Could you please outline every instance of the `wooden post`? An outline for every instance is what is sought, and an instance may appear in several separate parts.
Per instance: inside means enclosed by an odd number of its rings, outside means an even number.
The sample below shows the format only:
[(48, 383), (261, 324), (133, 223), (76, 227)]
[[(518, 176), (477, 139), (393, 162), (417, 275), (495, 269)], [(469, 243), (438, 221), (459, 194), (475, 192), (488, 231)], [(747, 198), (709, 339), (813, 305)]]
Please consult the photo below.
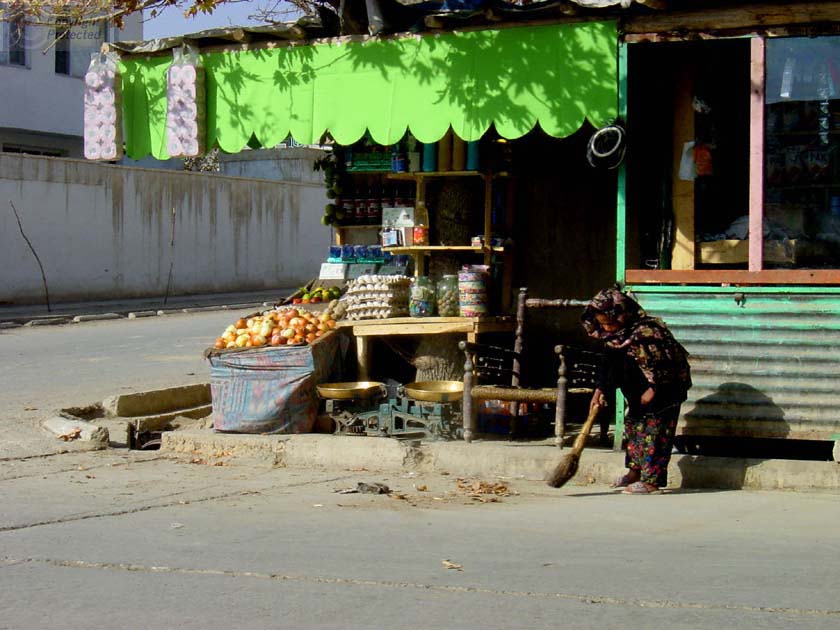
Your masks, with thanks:
[(492, 194), (492, 190), (493, 178), (491, 174), (486, 174), (484, 178), (485, 189), (484, 194), (484, 264), (490, 266), (492, 254), (491, 242), (492, 234), (491, 217), (492, 219), (492, 205), (493, 201)]
[(555, 443), (561, 450), (563, 447), (563, 440), (565, 432), (565, 422), (567, 387), (566, 370), (566, 366), (564, 354), (564, 346), (559, 345), (554, 348), (559, 360), (557, 388), (557, 394), (555, 416)]
[[(411, 253), (414, 264), (414, 277), (421, 277), (425, 275), (425, 251), (415, 251)], [(421, 174), (416, 174), (416, 201), (423, 201), (425, 204), (426, 196), (426, 178)], [(431, 223), (431, 212), (428, 219)], [(430, 229), (431, 226), (426, 226)]]
[(672, 183), (673, 208), (675, 223), (675, 235), (672, 256), (672, 269), (695, 269), (694, 193), (694, 180), (680, 180), (679, 173), (680, 163), (685, 143), (695, 140), (694, 112), (692, 102), (693, 96), (694, 68), (687, 64), (675, 78), (673, 137), (673, 160)]
[(753, 37), (751, 41), (750, 135), (749, 184), (749, 240), (748, 271), (761, 271), (763, 266), (764, 248), (763, 225), (764, 199), (764, 123), (765, 101), (765, 40), (761, 37)]
[[(527, 296), (527, 287), (521, 287), (519, 290), (517, 304), (515, 337), (513, 351), (519, 355), (521, 355), (523, 349), (524, 339), (524, 325)], [(518, 387), (520, 383), (521, 363), (520, 356), (516, 356), (513, 360), (513, 371), (511, 383), (512, 387)]]
[(365, 381), (370, 380), (370, 342), (368, 336), (356, 336), (357, 361), (358, 371), (358, 381)]
[[(508, 312), (511, 306), (513, 281), (514, 253), (512, 245), (505, 245), (505, 250), (503, 255), (502, 286), (501, 304), (502, 312)], [(515, 195), (515, 180), (512, 178), (508, 178), (507, 183), (505, 209), (504, 234), (506, 235), (508, 242), (513, 242)]]
[[(512, 362), (512, 366), (511, 387), (518, 388), (520, 384), (521, 366), (521, 353), (523, 349), (524, 341), (524, 324), (526, 308), (527, 294), (527, 288), (522, 286), (519, 290), (517, 302), (516, 323), (514, 346), (514, 350), (519, 356), (515, 357)], [(509, 406), (510, 418), (510, 429), (509, 434), (511, 438), (515, 437), (518, 425), (519, 405), (516, 401), (511, 401)]]
[(464, 387), (462, 403), (463, 425), (464, 440), (469, 443), (473, 440), (476, 424), (476, 412), (472, 395), (472, 389), (474, 380), (473, 367), (473, 363), (469, 352), (466, 348), (466, 344), (462, 343), (458, 345), (464, 350), (466, 357), (466, 361), (464, 365)]

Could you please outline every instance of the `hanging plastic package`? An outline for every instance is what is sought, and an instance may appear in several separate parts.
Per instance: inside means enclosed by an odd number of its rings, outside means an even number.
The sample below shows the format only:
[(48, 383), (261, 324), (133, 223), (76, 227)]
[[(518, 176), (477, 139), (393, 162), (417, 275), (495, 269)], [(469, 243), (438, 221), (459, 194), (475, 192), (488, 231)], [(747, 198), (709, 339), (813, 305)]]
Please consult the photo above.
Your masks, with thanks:
[(184, 46), (173, 51), (173, 62), (167, 72), (167, 100), (166, 133), (167, 152), (170, 157), (193, 157), (205, 154), (206, 107), (205, 88), (205, 73), (198, 51), (191, 46)]
[(679, 179), (685, 181), (693, 181), (696, 176), (696, 170), (694, 158), (695, 141), (690, 141), (683, 144), (683, 148), (680, 161), (679, 172), (678, 170)]
[(123, 155), (121, 80), (118, 64), (118, 56), (113, 53), (96, 53), (91, 55), (91, 61), (85, 76), (84, 101), (84, 154), (86, 159), (92, 160), (113, 161), (121, 159)]

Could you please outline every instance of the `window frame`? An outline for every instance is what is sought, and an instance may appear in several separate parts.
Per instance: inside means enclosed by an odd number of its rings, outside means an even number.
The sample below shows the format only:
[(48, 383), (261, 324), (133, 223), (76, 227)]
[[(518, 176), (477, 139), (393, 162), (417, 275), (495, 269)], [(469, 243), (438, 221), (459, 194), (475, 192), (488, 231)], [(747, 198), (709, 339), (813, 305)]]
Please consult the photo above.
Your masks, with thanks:
[[(626, 268), (627, 254), (626, 168), (623, 163), (618, 172), (616, 280), (633, 285), (656, 284), (674, 284), (761, 285), (765, 284), (792, 285), (840, 285), (840, 269), (764, 269), (764, 239), (749, 237), (748, 242), (748, 261), (746, 270), (669, 270)], [(763, 234), (764, 198), (766, 50), (767, 35), (754, 33), (743, 37), (750, 38), (750, 84), (749, 179), (749, 234)], [(635, 42), (621, 41), (619, 51), (619, 111), (622, 119), (627, 120), (627, 100), (628, 50)], [(660, 37), (656, 41), (684, 41), (683, 37)], [(733, 38), (721, 36), (709, 40), (724, 40)], [(790, 32), (783, 36), (796, 36)]]
[[(27, 49), (27, 42), (28, 30), (22, 17), (16, 20), (0, 23), (0, 58), (0, 66), (23, 68), (29, 68), (29, 57)], [(17, 31), (17, 35), (14, 46), (12, 45), (14, 32)], [(17, 57), (19, 54), (20, 61), (13, 61), (13, 55)]]

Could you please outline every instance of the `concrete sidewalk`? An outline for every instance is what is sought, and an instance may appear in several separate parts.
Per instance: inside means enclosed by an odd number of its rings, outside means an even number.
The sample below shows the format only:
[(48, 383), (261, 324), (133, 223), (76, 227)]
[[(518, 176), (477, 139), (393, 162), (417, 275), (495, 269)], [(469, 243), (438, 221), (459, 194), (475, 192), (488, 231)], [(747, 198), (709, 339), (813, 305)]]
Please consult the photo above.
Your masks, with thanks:
[(69, 323), (78, 317), (78, 321), (136, 316), (140, 317), (179, 312), (193, 312), (203, 310), (260, 308), (266, 305), (271, 305), (285, 298), (294, 292), (297, 288), (279, 288), (271, 291), (235, 293), (204, 294), (168, 297), (165, 304), (163, 296), (145, 298), (65, 303), (52, 304), (49, 312), (45, 305), (13, 305), (8, 304), (0, 305), (0, 324), (10, 325), (40, 325)]
[[(161, 453), (188, 454), (204, 461), (310, 469), (361, 470), (389, 472), (448, 473), (454, 475), (487, 478), (503, 477), (542, 480), (570, 449), (560, 450), (545, 442), (476, 441), (470, 444), (463, 442), (410, 442), (387, 438), (314, 434), (288, 435), (259, 435), (223, 434), (207, 429), (167, 432), (163, 434)], [(840, 492), (840, 464), (834, 462), (746, 459), (675, 455), (669, 468), (669, 488), (679, 488), (822, 491)], [(607, 449), (593, 447), (584, 451), (577, 474), (571, 484), (608, 485), (624, 471), (624, 454)]]
[[(204, 463), (344, 471), (361, 470), (388, 472), (446, 473), (461, 476), (489, 478), (500, 477), (542, 480), (571, 449), (557, 449), (552, 440), (511, 441), (504, 439), (483, 439), (468, 443), (461, 441), (422, 441), (318, 433), (291, 435), (263, 435), (218, 433), (211, 428), (210, 387), (204, 384), (116, 396), (105, 403), (106, 417), (93, 422), (110, 428), (112, 446), (117, 434), (126, 432), (130, 423), (138, 430), (161, 431), (172, 419), (182, 427), (161, 434), (161, 453), (187, 455)], [(669, 468), (669, 488), (679, 488), (824, 491), (840, 492), (840, 462), (674, 455)], [(624, 454), (599, 445), (594, 435), (581, 458), (579, 469), (572, 483), (607, 485), (624, 472)]]

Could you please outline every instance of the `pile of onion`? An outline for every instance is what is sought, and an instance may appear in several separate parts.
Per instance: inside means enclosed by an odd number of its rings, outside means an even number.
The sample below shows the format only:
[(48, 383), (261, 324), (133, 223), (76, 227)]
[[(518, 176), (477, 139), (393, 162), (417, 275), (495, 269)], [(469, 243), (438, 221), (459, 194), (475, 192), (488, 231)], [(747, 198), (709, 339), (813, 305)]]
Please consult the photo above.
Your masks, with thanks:
[(320, 314), (313, 313), (305, 310), (292, 308), (284, 308), (266, 312), (248, 319), (240, 319), (233, 325), (226, 328), (222, 336), (215, 340), (214, 348), (219, 349), (290, 345), (311, 343), (337, 326), (330, 312), (326, 311)]

